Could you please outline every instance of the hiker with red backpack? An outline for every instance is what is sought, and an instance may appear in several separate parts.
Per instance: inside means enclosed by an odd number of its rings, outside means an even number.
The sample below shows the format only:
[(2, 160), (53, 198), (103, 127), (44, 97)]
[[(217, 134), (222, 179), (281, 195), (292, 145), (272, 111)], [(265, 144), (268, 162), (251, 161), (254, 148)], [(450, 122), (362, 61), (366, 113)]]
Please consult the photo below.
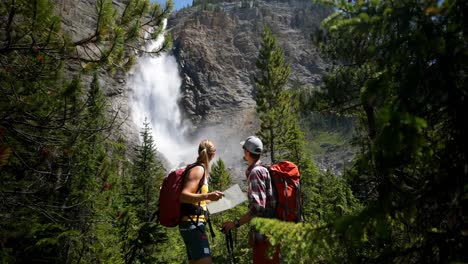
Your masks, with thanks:
[(204, 140), (199, 144), (197, 161), (194, 164), (187, 166), (183, 174), (183, 183), (181, 192), (179, 197), (181, 208), (181, 213), (182, 217), (180, 223), (178, 223), (180, 233), (185, 243), (188, 259), (190, 264), (208, 264), (212, 263), (211, 253), (208, 239), (206, 231), (206, 223), (208, 219), (206, 205), (208, 201), (216, 201), (222, 198), (224, 194), (218, 191), (208, 192), (208, 181), (209, 177), (210, 161), (214, 158), (216, 150), (214, 144), (208, 140)]
[[(253, 217), (273, 218), (277, 217), (275, 211), (277, 202), (273, 187), (273, 183), (268, 169), (261, 165), (260, 156), (263, 150), (263, 143), (257, 136), (249, 136), (246, 140), (241, 142), (244, 152), (244, 160), (248, 162), (248, 167), (246, 173), (248, 188), (247, 193), (249, 205), (248, 206), (248, 212), (233, 221), (227, 221), (223, 223), (223, 231), (226, 233), (234, 228), (238, 228), (242, 225), (248, 223)], [(279, 247), (276, 248), (272, 259), (268, 257), (268, 252), (271, 245), (267, 238), (255, 230), (251, 230), (249, 234), (249, 243), (253, 248), (253, 264), (270, 263), (280, 263), (279, 252)]]

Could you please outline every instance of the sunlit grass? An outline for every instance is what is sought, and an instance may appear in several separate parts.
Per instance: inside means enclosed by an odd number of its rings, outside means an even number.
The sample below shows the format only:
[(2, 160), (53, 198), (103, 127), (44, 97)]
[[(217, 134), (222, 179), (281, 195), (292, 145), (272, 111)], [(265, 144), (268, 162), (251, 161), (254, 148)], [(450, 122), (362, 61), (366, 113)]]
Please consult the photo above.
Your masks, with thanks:
[(339, 132), (320, 131), (313, 134), (309, 142), (309, 148), (314, 155), (318, 155), (325, 154), (329, 147), (341, 147), (345, 145), (349, 144), (349, 140), (346, 136)]

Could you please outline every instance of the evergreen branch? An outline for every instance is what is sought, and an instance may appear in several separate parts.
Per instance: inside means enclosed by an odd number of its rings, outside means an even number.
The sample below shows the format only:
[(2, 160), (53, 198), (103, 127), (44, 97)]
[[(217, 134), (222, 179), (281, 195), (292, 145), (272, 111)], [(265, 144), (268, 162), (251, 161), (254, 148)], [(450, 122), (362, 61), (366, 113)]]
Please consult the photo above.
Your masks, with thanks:
[(99, 33), (97, 30), (94, 34), (84, 39), (77, 41), (76, 41), (72, 44), (75, 46), (82, 46), (86, 45), (90, 43), (93, 43), (97, 41), (97, 37)]
[(51, 39), (52, 34), (53, 32), (53, 28), (55, 24), (55, 20), (50, 26), (50, 27), (45, 43), (48, 43), (45, 45), (48, 45)]
[[(10, 47), (11, 43), (11, 26), (13, 22), (16, 10), (15, 7), (15, 0), (12, 0), (11, 8), (9, 13), (8, 20), (6, 27), (6, 36), (7, 42), (6, 49), (8, 49)], [(3, 49), (0, 49), (0, 51), (1, 53)]]
[(8, 53), (12, 51), (16, 51), (27, 50), (37, 49), (37, 51), (55, 51), (58, 49), (56, 48), (51, 48), (39, 47), (41, 46), (45, 46), (59, 44), (63, 44), (60, 42), (54, 42), (45, 44), (41, 42), (42, 43), (35, 43), (34, 49), (33, 46), (34, 42), (30, 44), (24, 44), (10, 45), (1, 49), (0, 50), (0, 54), (3, 53)]
[[(100, 57), (102, 53), (102, 51), (97, 44), (94, 44), (94, 45), (99, 52), (99, 54), (94, 51), (94, 50), (87, 46), (85, 47), (83, 47), (83, 49), (88, 57), (91, 58), (100, 58)], [(89, 50), (93, 53), (94, 57), (92, 56), (88, 53), (88, 49)]]
[[(51, 130), (55, 130), (59, 129), (64, 128), (66, 119), (62, 119), (64, 118), (53, 120), (55, 119), (50, 118), (47, 123), (61, 122), (57, 125), (39, 125), (31, 124), (31, 122), (23, 121), (14, 121), (13, 120), (14, 124), (24, 125), (31, 128), (38, 130), (44, 130), (42, 131)], [(34, 119), (28, 119), (29, 121), (33, 121), (40, 120), (40, 119), (35, 117)], [(50, 114), (54, 113), (55, 112), (51, 112)], [(27, 113), (24, 114), (27, 115)]]
[[(150, 19), (146, 22), (142, 24), (143, 27), (148, 26), (153, 22), (157, 21), (161, 21), (169, 14), (165, 13), (168, 12), (167, 7), (161, 14), (156, 17), (155, 17), (157, 9), (154, 10), (152, 16), (151, 14), (151, 19)], [(156, 23), (159, 25), (160, 23), (161, 22)], [(153, 26), (152, 24), (151, 26)]]
[(0, 191), (3, 195), (3, 193), (6, 193), (10, 195), (11, 194), (35, 194), (38, 192), (36, 191), (28, 191), (12, 190), (2, 190)]
[(33, 211), (39, 212), (39, 213), (43, 215), (50, 220), (55, 223), (59, 223), (59, 220), (55, 219), (52, 215), (50, 215), (48, 211), (44, 210), (41, 208), (36, 208), (28, 204), (25, 204), (17, 202), (18, 203), (15, 203), (17, 206), (24, 207), (31, 209)]
[(96, 27), (94, 33), (86, 38), (83, 39), (75, 42), (72, 44), (75, 46), (81, 46), (97, 41), (98, 37), (100, 34), (99, 28), (99, 24), (101, 23), (102, 14), (103, 6), (103, 1), (97, 1), (99, 2), (101, 6), (97, 7), (97, 20)]
[(102, 54), (104, 54), (104, 53), (99, 45), (95, 44), (94, 43), (95, 48), (99, 51), (99, 54), (95, 53), (92, 49), (91, 51), (96, 55), (96, 57), (100, 58), (100, 61), (104, 62), (107, 57), (109, 56), (110, 52), (106, 55), (103, 56)]
[(142, 53), (149, 54), (157, 55), (161, 52), (168, 48), (170, 46), (165, 42), (163, 42), (163, 46), (162, 44), (156, 51), (148, 51), (144, 49), (139, 48), (129, 44), (126, 44), (126, 46), (131, 48), (137, 51)]
[(130, 6), (130, 1), (126, 4), (121, 16), (120, 23), (122, 23), (122, 21), (126, 14), (129, 6)]
[(41, 171), (34, 168), (24, 161), (19, 154), (18, 154), (14, 151), (12, 151), (13, 155), (22, 163), (22, 165), (31, 171), (40, 175), (58, 176), (63, 175), (65, 174), (59, 173), (61, 174), (54, 173), (50, 171)]
[[(335, 109), (339, 109), (340, 112), (347, 112), (347, 111), (356, 109), (362, 106), (362, 103), (358, 103), (348, 105), (350, 103), (353, 103), (351, 102), (356, 101), (356, 98), (351, 97), (347, 100), (336, 102), (332, 103), (334, 104), (329, 104), (325, 105), (322, 107), (317, 109), (317, 111), (321, 112), (325, 112), (334, 113), (335, 111)], [(349, 106), (344, 107), (344, 105), (347, 105)]]
[[(106, 62), (106, 61), (110, 56), (114, 50), (116, 46), (117, 45), (115, 39), (116, 41), (117, 36), (114, 36), (111, 47), (109, 49), (106, 53), (103, 52), (99, 46), (95, 43), (93, 43), (98, 50), (99, 50), (100, 54), (96, 54), (93, 50), (87, 47), (83, 47), (83, 51), (85, 52), (89, 59), (84, 58), (80, 56), (76, 57), (70, 57), (70, 59), (88, 63), (101, 63)], [(87, 51), (87, 50), (91, 50), (98, 58), (99, 59), (90, 59), (93, 58)], [(105, 54), (107, 55), (102, 55)]]
[(45, 142), (51, 142), (56, 143), (61, 142), (63, 141), (59, 139), (54, 137), (46, 136), (42, 136), (26, 133), (19, 129), (14, 127), (10, 127), (10, 130), (21, 136), (21, 138), (22, 138), (28, 142), (33, 143), (37, 143), (38, 141)]
[(28, 208), (33, 211), (40, 213), (48, 219), (55, 223), (61, 223), (61, 221), (65, 221), (70, 223), (77, 222), (81, 222), (81, 220), (80, 219), (76, 220), (69, 219), (58, 213), (54, 211), (49, 211), (37, 204), (27, 203), (23, 203), (15, 199), (12, 202), (8, 203), (17, 208), (22, 208), (20, 207)]

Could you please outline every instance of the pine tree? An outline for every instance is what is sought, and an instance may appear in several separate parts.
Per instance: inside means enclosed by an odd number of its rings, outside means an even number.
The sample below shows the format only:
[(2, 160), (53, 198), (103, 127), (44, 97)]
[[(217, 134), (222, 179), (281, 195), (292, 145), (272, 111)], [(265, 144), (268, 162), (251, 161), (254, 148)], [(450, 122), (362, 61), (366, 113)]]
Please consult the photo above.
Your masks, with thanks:
[(293, 162), (297, 164), (301, 173), (301, 183), (304, 194), (304, 208), (306, 216), (315, 219), (318, 218), (311, 215), (313, 211), (308, 208), (315, 206), (317, 202), (317, 192), (314, 181), (318, 175), (318, 171), (312, 159), (312, 155), (306, 148), (306, 143), (304, 135), (299, 123), (297, 94), (294, 92), (285, 88), (288, 81), (290, 69), (289, 65), (285, 64), (282, 49), (278, 47), (276, 38), (267, 26), (262, 35), (262, 44), (257, 62), (257, 68), (259, 71), (256, 78), (257, 96), (256, 95), (257, 111), (261, 124), (258, 134), (264, 143), (264, 147), (269, 154), (272, 163), (285, 159)]
[(322, 95), (330, 105), (343, 112), (351, 113), (360, 118), (359, 137), (361, 152), (352, 168), (346, 176), (367, 206), (362, 213), (335, 226), (343, 235), (352, 229), (354, 235), (347, 238), (353, 241), (351, 251), (354, 259), (372, 262), (468, 262), (463, 245), (467, 242), (462, 226), (467, 226), (463, 210), (466, 199), (463, 195), (467, 187), (466, 157), (468, 148), (464, 137), (468, 132), (466, 120), (456, 113), (467, 112), (466, 87), (467, 39), (462, 37), (466, 31), (466, 20), (464, 16), (468, 9), (466, 1), (355, 1), (348, 3), (341, 1), (328, 1), (337, 12), (323, 22), (324, 33), (320, 37), (323, 51), (336, 63), (325, 79), (325, 86)]
[(142, 221), (148, 221), (150, 220), (156, 206), (159, 190), (158, 186), (162, 180), (163, 174), (162, 164), (156, 159), (156, 147), (152, 136), (149, 122), (145, 119), (142, 132), (140, 133), (142, 140), (141, 144), (135, 148), (136, 158), (134, 162), (133, 175), (133, 191), (138, 193), (137, 198), (136, 204), (144, 205), (140, 207), (142, 211), (138, 214), (138, 218)]
[[(69, 216), (78, 220), (72, 227), (76, 227), (76, 232), (81, 232), (79, 242), (74, 240), (72, 236), (69, 243), (73, 246), (68, 249), (68, 259), (81, 259), (89, 263), (95, 258), (118, 262), (122, 255), (116, 254), (120, 240), (114, 231), (117, 212), (122, 203), (122, 189), (118, 188), (120, 179), (119, 172), (119, 165), (125, 158), (124, 154), (125, 144), (109, 140), (108, 129), (102, 129), (108, 127), (113, 127), (112, 120), (107, 117), (107, 103), (98, 80), (97, 73), (95, 73), (87, 94), (86, 107), (82, 118), (86, 123), (86, 130), (80, 133), (78, 138), (82, 138), (83, 142), (77, 144), (77, 148), (73, 152), (77, 161), (73, 169), (77, 181), (70, 189), (76, 201), (84, 201), (82, 206), (78, 206), (81, 210), (81, 214)], [(83, 252), (88, 252), (84, 256)]]
[[(91, 84), (83, 81), (98, 71), (103, 74), (106, 70), (128, 69), (133, 61), (130, 50), (142, 43), (141, 30), (146, 26), (155, 27), (154, 38), (171, 9), (171, 2), (165, 10), (144, 0), (127, 0), (123, 13), (116, 12), (110, 0), (96, 1), (96, 27), (90, 36), (74, 41), (62, 31), (60, 17), (54, 14), (54, 0), (7, 0), (0, 3), (0, 94), (0, 166), (0, 180), (2, 184), (0, 188), (0, 228), (2, 232), (2, 241), (9, 241), (0, 248), (0, 262), (28, 263), (32, 261), (64, 263), (106, 261), (112, 257), (107, 250), (117, 243), (111, 233), (102, 233), (114, 220), (102, 211), (110, 212), (111, 201), (118, 192), (106, 191), (115, 180), (118, 169), (111, 166), (123, 158), (113, 152), (114, 148), (108, 137), (115, 127), (114, 118), (106, 115), (107, 108), (96, 77)], [(101, 243), (110, 243), (100, 248)], [(77, 69), (71, 73), (68, 69)]]
[(256, 64), (258, 71), (257, 77), (255, 77), (257, 92), (256, 96), (257, 110), (261, 124), (258, 134), (264, 143), (265, 150), (268, 152), (272, 163), (276, 162), (283, 159), (288, 159), (298, 164), (301, 169), (314, 171), (315, 166), (311, 162), (311, 156), (305, 152), (306, 143), (304, 135), (299, 123), (298, 110), (298, 103), (295, 92), (289, 90), (285, 87), (288, 81), (290, 70), (290, 66), (284, 62), (284, 57), (282, 48), (278, 47), (276, 38), (268, 27), (265, 27), (262, 37), (262, 44)]
[[(312, 155), (306, 148), (304, 133), (300, 127), (298, 114), (299, 110), (299, 93), (285, 88), (289, 75), (289, 66), (284, 63), (282, 50), (277, 47), (276, 39), (267, 27), (262, 36), (262, 45), (257, 63), (257, 67), (260, 72), (256, 77), (257, 93), (257, 110), (261, 123), (260, 136), (265, 143), (265, 147), (269, 153), (272, 162), (282, 159), (288, 159), (298, 164), (301, 174), (301, 184), (303, 195), (304, 212), (307, 224), (293, 227), (289, 224), (276, 221), (266, 220), (254, 221), (254, 225), (267, 235), (272, 243), (281, 245), (284, 263), (307, 263), (329, 261), (344, 259), (348, 256), (343, 242), (334, 238), (334, 230), (326, 228), (332, 223), (341, 217), (350, 215), (360, 209), (359, 204), (352, 194), (347, 183), (333, 175), (319, 173), (312, 159)], [(297, 243), (299, 237), (302, 242)]]
[(210, 177), (210, 190), (215, 190), (222, 191), (228, 188), (231, 183), (231, 176), (228, 171), (227, 171), (224, 163), (222, 159), (218, 159), (213, 165), (211, 168)]
[(290, 67), (284, 61), (283, 50), (277, 46), (277, 42), (276, 38), (268, 27), (265, 27), (262, 36), (262, 44), (256, 64), (258, 71), (255, 80), (257, 91), (256, 97), (257, 111), (261, 124), (260, 130), (258, 134), (264, 143), (265, 147), (265, 151), (269, 153), (272, 163), (276, 161), (283, 153), (285, 140), (282, 136), (288, 133), (288, 121), (292, 116), (290, 111), (289, 96), (284, 87), (287, 84), (290, 72)]
[(125, 263), (146, 262), (151, 262), (155, 260), (156, 244), (166, 239), (164, 231), (161, 226), (153, 221), (158, 199), (159, 189), (164, 173), (161, 163), (156, 159), (156, 149), (149, 124), (145, 118), (142, 131), (140, 134), (142, 138), (142, 144), (136, 147), (136, 157), (134, 161), (132, 176), (131, 187), (127, 196), (128, 202), (126, 203), (127, 209), (127, 218), (123, 220), (125, 231), (123, 231), (125, 244), (124, 249)]

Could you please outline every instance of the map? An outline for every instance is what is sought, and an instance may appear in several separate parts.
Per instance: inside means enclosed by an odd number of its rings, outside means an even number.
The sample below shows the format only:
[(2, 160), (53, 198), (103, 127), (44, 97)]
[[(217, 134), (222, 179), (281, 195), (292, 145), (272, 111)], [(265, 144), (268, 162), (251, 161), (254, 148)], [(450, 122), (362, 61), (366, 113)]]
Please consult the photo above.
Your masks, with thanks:
[(224, 191), (224, 197), (221, 199), (217, 201), (213, 201), (207, 204), (207, 207), (210, 213), (210, 214), (214, 214), (233, 208), (247, 200), (247, 197), (245, 193), (243, 193), (238, 184), (236, 184)]

